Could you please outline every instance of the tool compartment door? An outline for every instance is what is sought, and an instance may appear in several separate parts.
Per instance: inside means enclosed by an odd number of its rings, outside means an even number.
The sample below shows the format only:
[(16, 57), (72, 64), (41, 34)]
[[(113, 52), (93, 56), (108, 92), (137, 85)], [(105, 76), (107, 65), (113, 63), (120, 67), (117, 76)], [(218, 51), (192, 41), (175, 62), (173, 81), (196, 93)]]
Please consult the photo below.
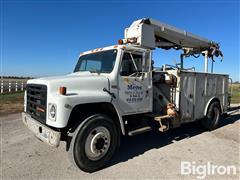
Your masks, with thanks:
[(195, 96), (194, 115), (194, 119), (200, 119), (204, 117), (204, 111), (206, 104), (206, 86), (207, 74), (199, 73), (197, 73), (196, 76), (196, 81)]
[(195, 90), (195, 86), (196, 80), (195, 76), (191, 73), (183, 72), (181, 72), (180, 76), (181, 80), (180, 91), (180, 110), (182, 118), (182, 122), (190, 122), (194, 120), (194, 102), (195, 95), (194, 97)]

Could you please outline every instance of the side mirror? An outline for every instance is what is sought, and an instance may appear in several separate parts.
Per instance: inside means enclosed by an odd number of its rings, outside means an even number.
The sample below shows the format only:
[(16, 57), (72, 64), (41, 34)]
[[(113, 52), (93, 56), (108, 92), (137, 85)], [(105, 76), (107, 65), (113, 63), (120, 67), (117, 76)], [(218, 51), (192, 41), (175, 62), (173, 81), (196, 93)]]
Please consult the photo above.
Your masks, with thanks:
[(140, 80), (143, 81), (145, 78), (146, 72), (141, 72)]

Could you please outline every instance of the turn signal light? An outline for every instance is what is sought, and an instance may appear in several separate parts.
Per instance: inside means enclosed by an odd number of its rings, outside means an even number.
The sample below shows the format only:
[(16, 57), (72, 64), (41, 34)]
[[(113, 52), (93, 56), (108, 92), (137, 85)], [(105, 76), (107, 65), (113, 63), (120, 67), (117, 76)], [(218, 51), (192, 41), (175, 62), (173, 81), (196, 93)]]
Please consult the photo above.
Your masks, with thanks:
[(60, 87), (59, 89), (59, 93), (62, 95), (66, 95), (66, 91), (67, 91), (66, 87)]

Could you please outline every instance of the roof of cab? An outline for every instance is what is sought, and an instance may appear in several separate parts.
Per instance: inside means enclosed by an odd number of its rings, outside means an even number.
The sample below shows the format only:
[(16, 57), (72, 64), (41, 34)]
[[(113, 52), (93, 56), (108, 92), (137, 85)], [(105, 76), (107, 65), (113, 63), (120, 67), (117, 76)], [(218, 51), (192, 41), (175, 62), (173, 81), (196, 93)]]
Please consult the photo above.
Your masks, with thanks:
[(146, 51), (142, 48), (141, 48), (134, 46), (131, 44), (125, 44), (123, 45), (114, 45), (101, 48), (97, 48), (92, 50), (86, 51), (81, 53), (80, 56), (93, 53), (103, 51), (114, 49), (125, 49), (129, 50), (142, 51)]

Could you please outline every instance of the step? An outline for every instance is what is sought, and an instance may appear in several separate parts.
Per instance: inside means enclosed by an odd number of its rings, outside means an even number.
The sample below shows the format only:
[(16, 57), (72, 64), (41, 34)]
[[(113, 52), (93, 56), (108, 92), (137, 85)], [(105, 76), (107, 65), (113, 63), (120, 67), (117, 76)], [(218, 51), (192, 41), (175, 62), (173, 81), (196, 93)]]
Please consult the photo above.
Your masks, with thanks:
[(150, 131), (153, 129), (149, 126), (146, 126), (144, 127), (130, 131), (128, 133), (129, 136), (132, 136), (140, 134), (146, 132)]

